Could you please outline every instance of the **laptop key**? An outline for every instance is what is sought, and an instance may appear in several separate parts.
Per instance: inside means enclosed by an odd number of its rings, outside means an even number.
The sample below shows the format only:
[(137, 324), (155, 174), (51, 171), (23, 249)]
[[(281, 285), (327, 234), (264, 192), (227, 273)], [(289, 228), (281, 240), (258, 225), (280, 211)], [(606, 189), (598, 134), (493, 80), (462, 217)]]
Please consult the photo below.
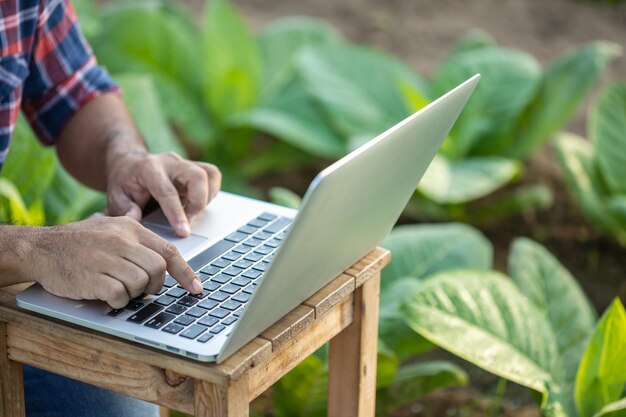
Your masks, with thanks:
[(174, 286), (177, 282), (174, 278), (169, 275), (166, 276), (163, 286), (168, 287), (168, 288)]
[(197, 339), (198, 342), (205, 343), (214, 337), (214, 335), (210, 333), (205, 333)]
[(126, 320), (135, 323), (142, 323), (150, 317), (164, 308), (154, 303), (150, 303), (142, 309), (137, 312)]
[[(223, 293), (232, 294), (230, 295), (234, 294), (240, 290), (240, 287), (239, 287), (235, 285), (229, 284), (224, 286), (220, 289)], [(222, 300), (217, 300), (220, 301), (224, 301)]]
[(265, 245), (270, 247), (275, 248), (279, 247), (282, 242), (279, 240), (275, 239), (271, 239), (271, 240), (265, 243)]
[(180, 331), (184, 329), (184, 326), (175, 323), (171, 323), (163, 327), (162, 331), (172, 334), (176, 334), (180, 332)]
[(137, 311), (138, 310), (144, 306), (144, 303), (138, 300), (131, 300), (125, 308), (129, 310)]
[(247, 225), (258, 228), (264, 227), (268, 222), (268, 221), (257, 218), (247, 223)]
[(213, 326), (219, 322), (219, 319), (210, 316), (206, 316), (199, 320), (198, 321), (199, 324), (209, 327), (211, 327)]
[(259, 277), (262, 273), (262, 271), (255, 268), (254, 268), (245, 272), (242, 276), (243, 277), (251, 279), (255, 279)]
[(269, 239), (272, 235), (273, 234), (264, 231), (260, 231), (253, 236), (253, 237), (257, 239), (265, 240)]
[(239, 253), (231, 251), (226, 254), (222, 256), (223, 258), (231, 261), (234, 261), (240, 258), (242, 256)]
[(220, 270), (220, 268), (215, 266), (209, 265), (200, 270), (201, 273), (209, 275), (213, 275), (217, 274)]
[(240, 259), (240, 260), (233, 264), (233, 266), (238, 267), (236, 268), (246, 269), (250, 267), (253, 263), (253, 262), (244, 259)]
[(191, 259), (188, 263), (192, 269), (192, 270), (196, 271), (204, 267), (213, 260), (225, 252), (232, 248), (235, 244), (231, 242), (225, 240), (221, 240), (216, 243)]
[(154, 295), (161, 295), (166, 292), (169, 288), (165, 286), (164, 286)]
[(184, 289), (179, 288), (175, 287), (168, 291), (167, 295), (171, 296), (172, 297), (179, 298), (187, 293)]
[(248, 253), (251, 249), (251, 247), (244, 245), (239, 245), (233, 249), (233, 252), (244, 254)]
[(228, 275), (221, 273), (220, 274), (215, 276), (210, 280), (212, 281), (220, 284), (224, 284), (229, 281), (232, 277)]
[(215, 334), (217, 334), (224, 330), (226, 328), (225, 326), (220, 324), (220, 325), (215, 326), (214, 328), (210, 329), (210, 333)]
[(230, 316), (228, 317), (222, 321), (222, 324), (227, 325), (229, 325), (237, 321), (238, 319), (239, 318), (232, 316)]
[(258, 219), (266, 221), (271, 221), (277, 218), (277, 215), (276, 215), (269, 213), (265, 212), (256, 218)]
[(250, 285), (246, 287), (241, 291), (244, 293), (251, 294), (255, 291), (256, 287), (255, 289), (254, 285)]
[(223, 239), (229, 241), (233, 242), (238, 243), (247, 238), (248, 236), (247, 234), (240, 232), (236, 232), (232, 233)]
[(174, 323), (181, 324), (179, 325), (187, 326), (195, 321), (195, 320), (193, 317), (185, 315), (182, 315), (174, 320)]
[(208, 291), (214, 291), (220, 287), (222, 285), (212, 280), (211, 281), (207, 281), (203, 284), (203, 288)]
[(240, 309), (234, 312), (233, 315), (234, 316), (236, 317), (240, 317), (243, 312), (243, 310), (245, 309), (241, 308)]
[(222, 273), (231, 276), (236, 276), (243, 272), (243, 269), (232, 266), (225, 269), (224, 269)]
[(174, 314), (167, 313), (165, 312), (161, 312), (145, 323), (144, 326), (157, 329), (161, 328), (164, 325), (176, 317)]
[(210, 299), (206, 299), (204, 300), (198, 304), (198, 306), (207, 310), (210, 310), (218, 306), (219, 303), (216, 301)]
[(286, 218), (287, 217), (282, 217), (272, 223), (267, 227), (263, 230), (269, 233), (273, 234), (278, 232), (287, 226), (292, 222), (292, 219)]
[(222, 319), (230, 314), (230, 311), (221, 308), (217, 308), (209, 313), (210, 316), (216, 317), (220, 319)]
[(190, 307), (194, 305), (198, 302), (198, 299), (194, 297), (186, 296), (185, 296), (178, 300), (178, 304), (180, 304), (187, 307)]
[(244, 303), (248, 301), (250, 299), (251, 295), (244, 292), (242, 292), (233, 296), (231, 299), (232, 300), (242, 303)]
[(225, 259), (221, 258), (213, 262), (211, 265), (214, 266), (221, 268), (224, 268), (228, 266), (231, 262)]
[(184, 313), (187, 309), (187, 308), (178, 304), (173, 304), (175, 305), (172, 305), (165, 310), (166, 312), (171, 313), (177, 315)]
[(241, 307), (241, 303), (231, 300), (229, 300), (227, 301), (221, 305), (221, 309), (222, 308), (229, 310), (234, 311)]
[(209, 297), (208, 298), (216, 301), (221, 302), (229, 298), (229, 295), (230, 294), (219, 291), (209, 295)]
[(205, 290), (204, 289), (201, 293), (197, 294), (188, 293), (187, 295), (190, 297), (193, 297), (198, 299), (202, 299), (206, 297), (209, 293), (209, 291)]
[(255, 233), (258, 229), (252, 226), (246, 225), (242, 227), (237, 230), (242, 233), (249, 234)]
[(207, 310), (204, 309), (197, 306), (190, 309), (185, 313), (188, 315), (197, 318), (199, 318), (206, 314)]
[(264, 272), (267, 268), (269, 264), (269, 262), (268, 262), (262, 261), (264, 262), (257, 263), (254, 267), (253, 265), (253, 269), (257, 270), (262, 271)]
[(162, 296), (155, 300), (154, 302), (163, 306), (168, 306), (175, 302), (176, 300), (177, 299), (168, 295), (162, 295)]
[(122, 309), (113, 309), (107, 313), (107, 316), (114, 317), (118, 316), (118, 315), (124, 311), (125, 311), (125, 308), (120, 308)]
[(252, 262), (256, 262), (263, 258), (264, 257), (260, 254), (254, 253), (250, 253), (244, 257), (244, 259)]
[(194, 325), (190, 327), (180, 334), (180, 336), (190, 339), (194, 339), (207, 330), (208, 329), (204, 326), (198, 324), (194, 324)]
[(239, 276), (241, 277), (238, 277), (231, 282), (233, 284), (242, 287), (244, 287), (251, 283), (251, 279), (246, 278), (243, 276)]

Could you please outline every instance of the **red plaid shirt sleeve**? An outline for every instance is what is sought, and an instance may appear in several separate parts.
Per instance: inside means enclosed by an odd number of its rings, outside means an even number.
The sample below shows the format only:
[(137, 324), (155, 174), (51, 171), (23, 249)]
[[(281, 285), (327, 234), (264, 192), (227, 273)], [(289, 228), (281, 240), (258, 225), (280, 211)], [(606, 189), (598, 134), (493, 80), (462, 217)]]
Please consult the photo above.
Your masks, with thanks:
[(98, 66), (92, 51), (80, 31), (74, 10), (68, 0), (41, 0), (40, 9), (29, 66), (29, 74), (24, 84), (22, 109), (42, 142), (49, 144), (54, 143), (73, 114), (90, 100), (106, 92), (118, 92), (118, 88), (104, 69)]

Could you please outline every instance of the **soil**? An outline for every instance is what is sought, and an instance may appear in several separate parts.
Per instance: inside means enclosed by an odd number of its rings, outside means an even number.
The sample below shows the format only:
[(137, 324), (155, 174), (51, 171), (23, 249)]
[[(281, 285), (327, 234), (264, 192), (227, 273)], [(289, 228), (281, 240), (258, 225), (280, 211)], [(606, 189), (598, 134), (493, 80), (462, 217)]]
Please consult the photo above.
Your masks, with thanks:
[[(280, 17), (298, 15), (318, 16), (330, 22), (350, 40), (376, 47), (400, 57), (425, 77), (430, 76), (455, 41), (470, 29), (479, 28), (491, 34), (499, 44), (529, 52), (544, 64), (568, 49), (582, 43), (600, 39), (609, 40), (626, 47), (626, 2), (615, 5), (600, 1), (552, 0), (335, 0), (233, 0), (255, 30)], [(555, 204), (548, 211), (500, 220), (479, 226), (494, 244), (497, 269), (506, 270), (506, 259), (511, 241), (518, 236), (529, 236), (541, 242), (568, 267), (580, 282), (598, 311), (602, 312), (617, 294), (626, 299), (626, 266), (622, 260), (625, 250), (611, 240), (596, 233), (579, 212), (568, 193), (550, 147), (546, 145), (527, 164), (524, 182), (541, 182), (550, 186), (555, 195)], [(496, 378), (464, 363), (469, 370), (473, 388), (451, 389), (434, 393), (398, 410), (393, 417), (420, 416), (472, 416), (495, 415), (522, 417), (539, 415), (538, 409), (522, 387), (509, 386), (503, 407), (494, 407), (493, 393), (497, 382)], [(585, 113), (600, 87), (610, 80), (626, 79), (626, 57), (620, 57), (610, 67), (595, 90), (566, 129), (585, 136)], [(308, 173), (295, 182), (292, 176), (284, 176), (285, 183), (274, 177), (274, 185), (282, 185), (302, 193), (310, 178)], [(187, 0), (187, 4), (198, 11), (205, 0)]]

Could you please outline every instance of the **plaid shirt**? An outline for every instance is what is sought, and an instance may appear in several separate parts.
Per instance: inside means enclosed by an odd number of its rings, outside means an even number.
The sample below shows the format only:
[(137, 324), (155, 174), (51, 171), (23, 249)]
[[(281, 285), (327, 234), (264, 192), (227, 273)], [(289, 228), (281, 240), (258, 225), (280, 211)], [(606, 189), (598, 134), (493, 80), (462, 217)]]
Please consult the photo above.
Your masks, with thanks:
[(104, 92), (113, 90), (117, 88), (104, 69), (97, 65), (92, 52), (80, 31), (73, 8), (68, 0), (0, 0), (0, 169), (6, 156), (20, 106), (40, 140), (45, 144), (53, 144), (72, 115), (86, 103)]

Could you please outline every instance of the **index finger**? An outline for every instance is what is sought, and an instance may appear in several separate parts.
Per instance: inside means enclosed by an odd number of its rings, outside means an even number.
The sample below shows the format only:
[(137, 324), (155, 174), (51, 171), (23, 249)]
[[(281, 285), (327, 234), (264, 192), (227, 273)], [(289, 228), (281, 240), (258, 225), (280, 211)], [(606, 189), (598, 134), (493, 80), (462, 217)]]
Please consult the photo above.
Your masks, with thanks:
[(190, 233), (190, 228), (188, 220), (180, 199), (178, 191), (163, 168), (157, 167), (150, 170), (149, 174), (144, 178), (146, 188), (159, 204), (164, 214), (178, 235), (182, 237), (187, 237)]
[(167, 269), (171, 276), (179, 282), (181, 286), (191, 293), (197, 294), (203, 291), (202, 284), (192, 269), (183, 258), (178, 251), (175, 245), (168, 241), (160, 237), (148, 229), (141, 227), (139, 234), (138, 232), (139, 243), (151, 249), (162, 257), (166, 261)]

